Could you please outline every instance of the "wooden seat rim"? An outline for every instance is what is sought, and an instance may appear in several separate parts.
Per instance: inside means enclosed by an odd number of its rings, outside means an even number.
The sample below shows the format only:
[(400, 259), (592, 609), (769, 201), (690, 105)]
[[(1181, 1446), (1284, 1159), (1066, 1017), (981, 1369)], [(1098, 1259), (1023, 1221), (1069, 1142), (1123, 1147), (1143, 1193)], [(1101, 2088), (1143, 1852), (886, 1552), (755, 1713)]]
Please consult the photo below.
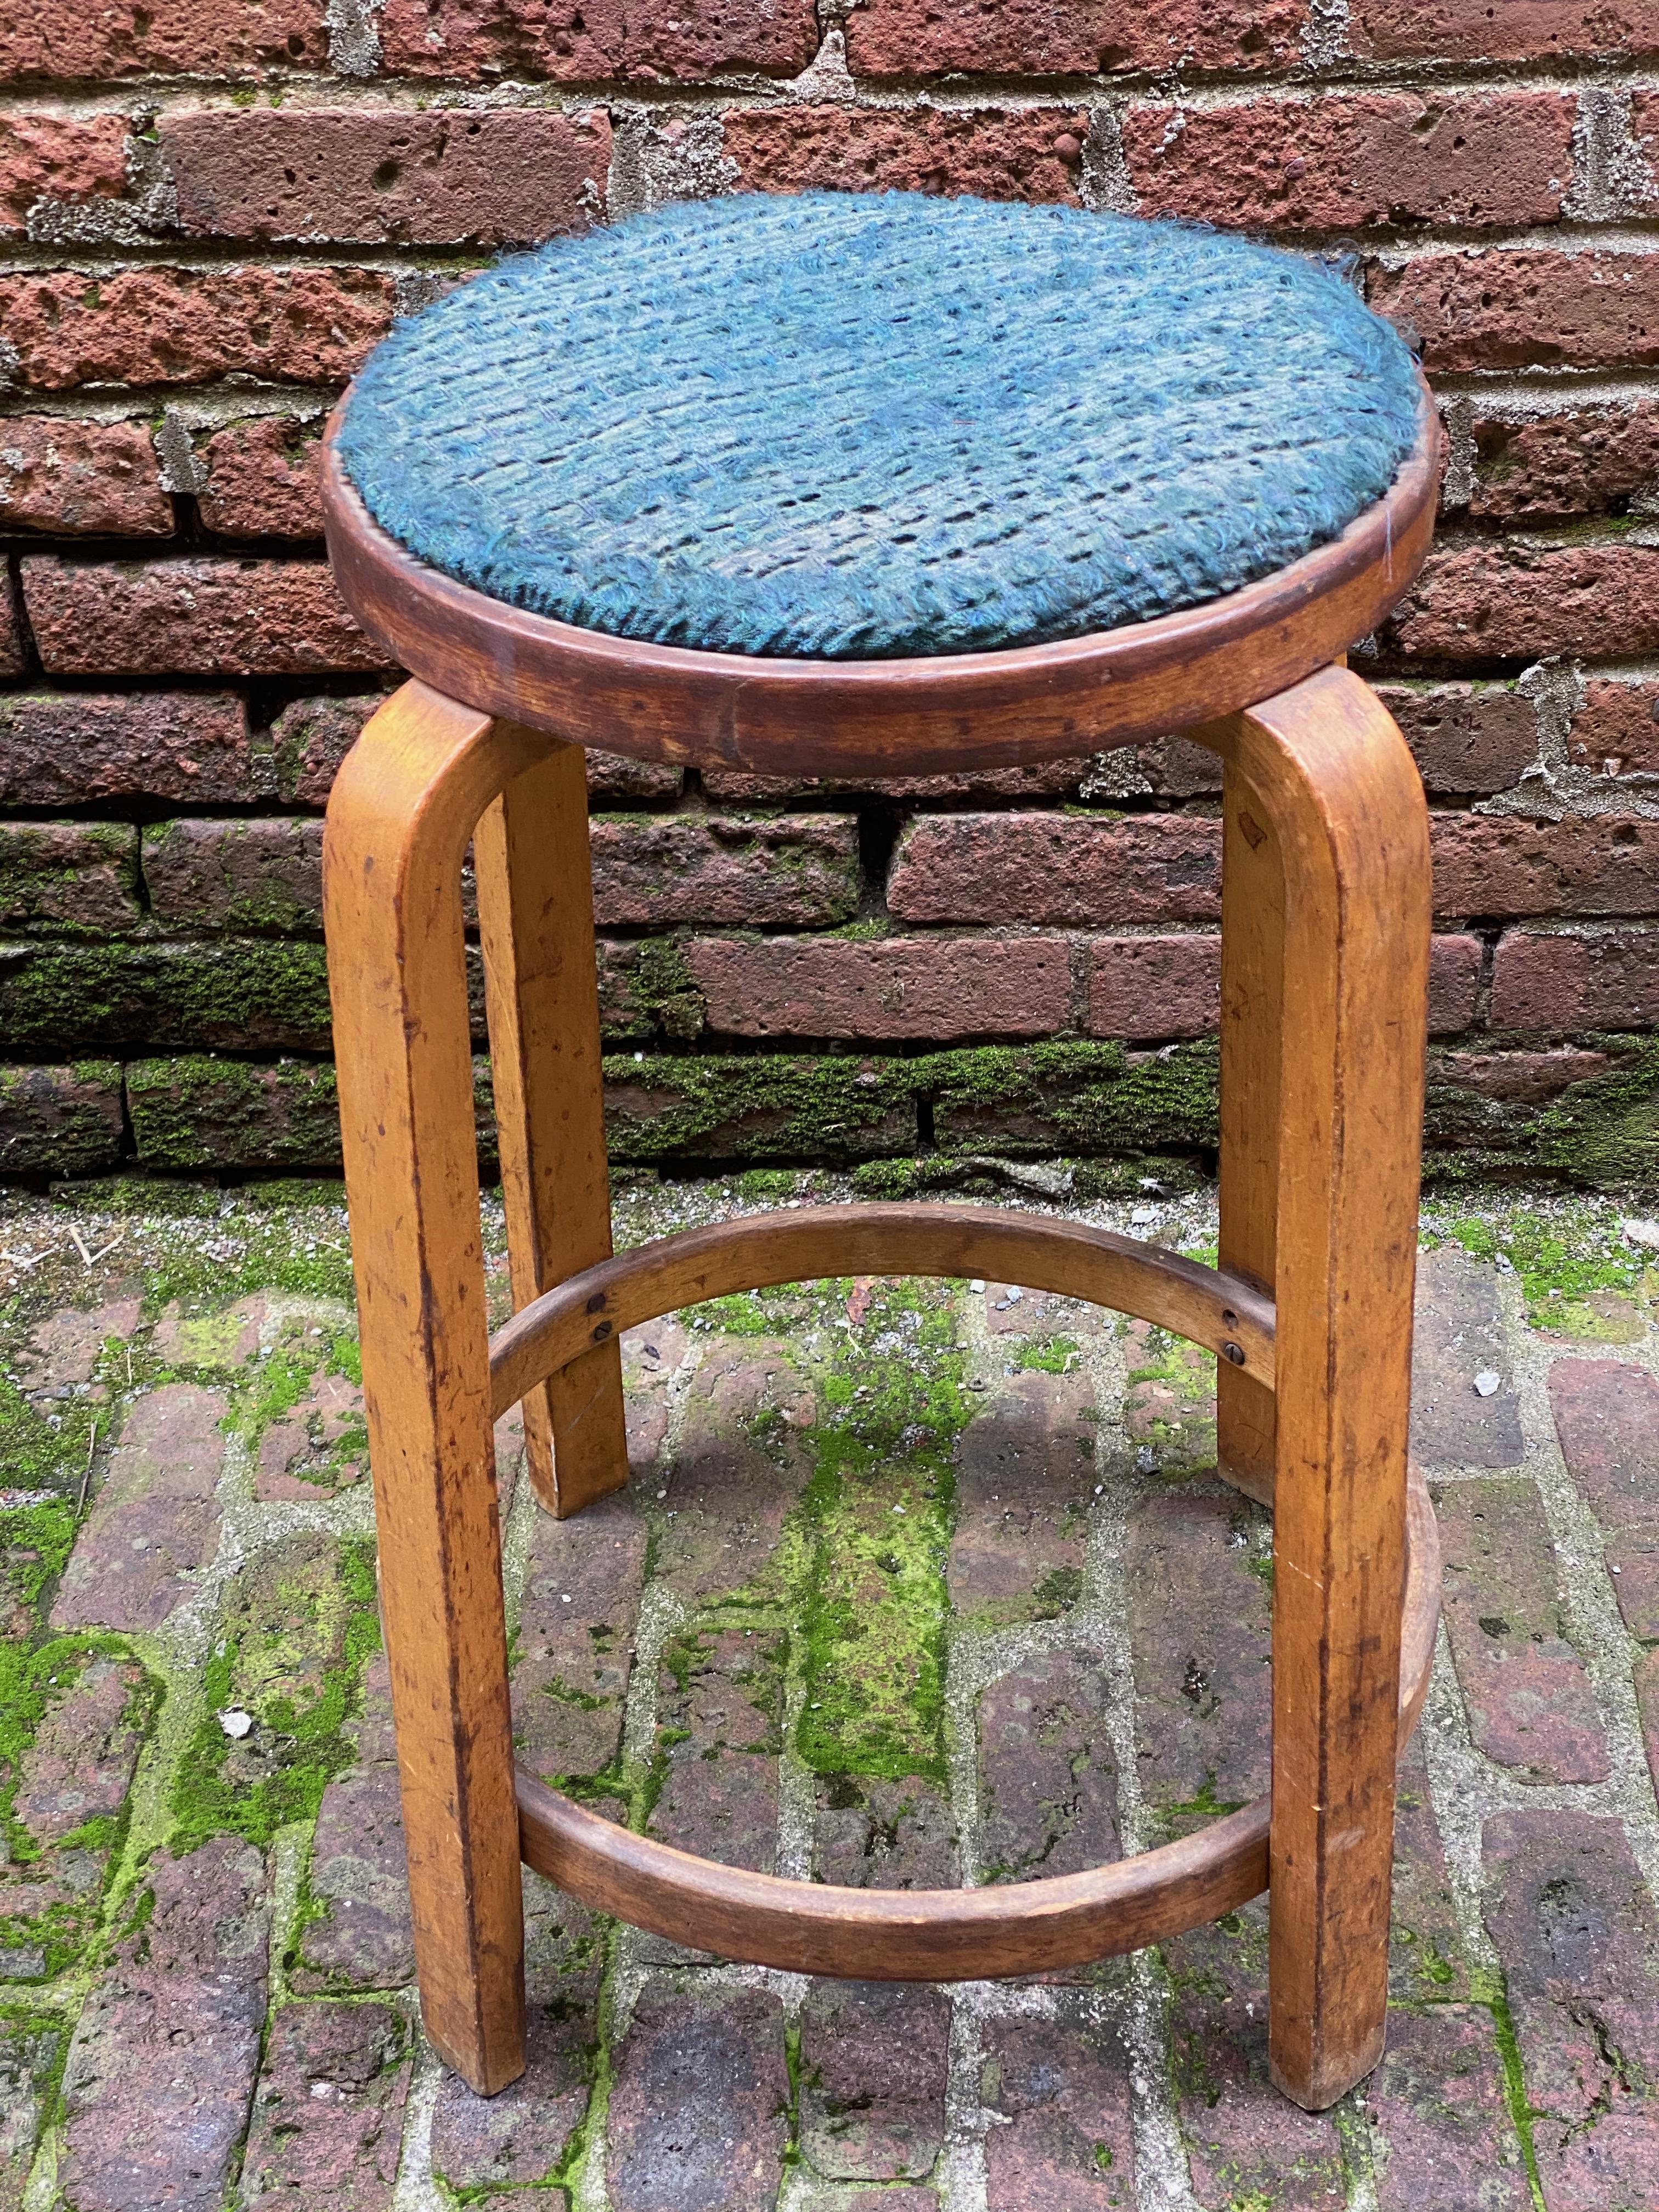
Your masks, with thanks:
[(886, 776), (1030, 764), (1211, 721), (1290, 689), (1374, 629), (1408, 588), (1428, 549), (1436, 505), (1440, 433), (1431, 396), (1420, 384), (1418, 443), (1389, 490), (1329, 544), (1252, 585), (1198, 606), (1075, 640), (978, 653), (868, 661), (769, 659), (655, 645), (578, 628), (501, 602), (414, 558), (373, 520), (339, 461), (337, 438), (346, 397), (331, 414), (323, 443), (322, 497), (331, 565), (350, 612), (398, 665), (443, 695), (561, 738), (649, 761), (734, 765), (761, 773)]
[[(1190, 1837), (1109, 1865), (1034, 1883), (958, 1891), (871, 1892), (793, 1881), (703, 1860), (600, 1819), (515, 1766), (522, 1857), (579, 1901), (672, 1939), (759, 1965), (848, 1978), (945, 1980), (1030, 1973), (1075, 1965), (1162, 1940), (1231, 1910), (1267, 1887), (1270, 1797), (1265, 1796)], [(1240, 1279), (1085, 1224), (974, 1206), (874, 1205), (799, 1209), (679, 1232), (585, 1271), (517, 1313), (491, 1342), (491, 1378), (495, 1419), (547, 1373), (580, 1357), (595, 1340), (700, 1298), (848, 1271), (848, 1237), (858, 1230), (852, 1272), (993, 1275), (1074, 1296), (1079, 1265), (1156, 1292), (1142, 1306), (1099, 1299), (1212, 1346), (1249, 1343), (1253, 1372), (1272, 1387), (1273, 1304)], [(1409, 1466), (1399, 1728), (1403, 1751), (1426, 1696), (1438, 1614), (1438, 1528), (1419, 1469)], [(811, 1248), (833, 1244), (843, 1265), (813, 1269)], [(1170, 1322), (1174, 1313), (1217, 1323), (1207, 1334)], [(758, 1279), (741, 1264), (760, 1254), (769, 1270)], [(655, 1304), (647, 1292), (666, 1281), (681, 1287)], [(960, 1264), (936, 1263), (954, 1245)]]

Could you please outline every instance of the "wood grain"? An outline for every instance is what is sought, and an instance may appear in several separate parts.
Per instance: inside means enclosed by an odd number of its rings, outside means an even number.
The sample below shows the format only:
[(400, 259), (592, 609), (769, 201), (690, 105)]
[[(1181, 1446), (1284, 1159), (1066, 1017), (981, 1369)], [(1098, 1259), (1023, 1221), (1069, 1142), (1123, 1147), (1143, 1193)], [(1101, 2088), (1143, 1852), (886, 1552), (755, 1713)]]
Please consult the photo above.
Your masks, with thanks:
[[(611, 1255), (611, 1235), (584, 752), (538, 737), (544, 757), (514, 779), (478, 822), (474, 843), (495, 1099), (514, 1304), (522, 1307), (564, 1279)], [(626, 1482), (627, 1451), (620, 1345), (614, 1338), (552, 1374), (523, 1401), (527, 1467), (538, 1498), (562, 1518)]]
[(1426, 386), (1421, 388), (1418, 446), (1388, 494), (1335, 540), (1259, 583), (1199, 607), (1079, 640), (1000, 652), (867, 662), (772, 659), (641, 644), (533, 616), (459, 584), (413, 558), (373, 522), (338, 462), (337, 408), (324, 443), (323, 497), (331, 565), (356, 619), (399, 663), (443, 692), (574, 741), (648, 760), (733, 765), (763, 773), (879, 777), (1029, 763), (1163, 734), (1276, 695), (1329, 663), (1378, 623), (1409, 586), (1430, 544), (1437, 492), (1440, 430)]
[(1405, 1564), (1407, 1434), (1431, 902), (1426, 807), (1411, 753), (1380, 702), (1358, 678), (1334, 667), (1237, 718), (1224, 750), (1230, 785), (1277, 834), (1285, 887), (1276, 1254), (1277, 1364), (1270, 2061), (1274, 2078), (1299, 2104), (1322, 2110), (1376, 2063), (1384, 2029), (1401, 1604)]
[(409, 684), (374, 716), (339, 773), (331, 797), (324, 839), (324, 890), (343, 1138), (361, 1330), (363, 1382), (379, 1534), (382, 1607), (397, 1729), (415, 1943), (427, 2033), (448, 2063), (484, 2094), (515, 2078), (524, 2065), (522, 1932), (460, 892), (462, 853), (481, 808), (547, 744)]
[(1227, 1356), (1229, 1344), (1241, 1355), (1241, 1368), (1271, 1386), (1273, 1370), (1273, 1308), (1253, 1286), (1169, 1251), (1081, 1224), (981, 1207), (909, 1203), (805, 1207), (714, 1224), (653, 1241), (584, 1271), (514, 1315), (491, 1340), (492, 1406), (497, 1418), (546, 1376), (626, 1329), (683, 1306), (741, 1290), (860, 1273), (999, 1279), (1132, 1313)]

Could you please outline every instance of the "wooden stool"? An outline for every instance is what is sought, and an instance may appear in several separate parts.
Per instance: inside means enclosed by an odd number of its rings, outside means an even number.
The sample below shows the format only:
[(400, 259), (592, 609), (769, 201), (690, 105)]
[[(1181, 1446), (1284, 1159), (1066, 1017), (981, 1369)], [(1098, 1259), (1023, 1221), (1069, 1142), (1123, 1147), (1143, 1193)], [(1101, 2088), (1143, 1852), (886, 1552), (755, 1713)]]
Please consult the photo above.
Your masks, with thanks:
[[(1401, 597), (1429, 544), (1438, 438), (1425, 391), (1415, 450), (1389, 491), (1334, 540), (1262, 580), (1190, 610), (1060, 642), (915, 659), (774, 659), (634, 642), (515, 609), (415, 559), (376, 525), (340, 463), (337, 416), (324, 459), (329, 553), (349, 606), (413, 678), (371, 720), (334, 784), (325, 838), (326, 918), (345, 1159), (417, 1961), (426, 2031), (447, 2063), (487, 2095), (524, 2068), (521, 1858), (581, 1902), (694, 1947), (787, 1970), (859, 1978), (938, 1980), (1033, 1973), (1154, 1943), (1270, 1890), (1271, 2059), (1275, 2081), (1305, 2107), (1326, 2107), (1376, 2063), (1384, 2033), (1395, 1764), (1427, 1689), (1439, 1583), (1434, 1515), (1406, 1450), (1431, 906), (1426, 808), (1413, 759), (1388, 713), (1341, 658)], [(1098, 1870), (1016, 1886), (893, 1893), (791, 1882), (705, 1863), (597, 1817), (514, 1767), (491, 1425), (522, 1401), (531, 1481), (547, 1510), (568, 1516), (626, 1480), (620, 1334), (684, 1304), (743, 1289), (852, 1273), (999, 1277), (1141, 1316), (1218, 1354), (1221, 1472), (1275, 1512), (1272, 1795), (1181, 1841)], [(862, 780), (1026, 765), (1181, 730), (1221, 757), (1224, 777), (1219, 1269), (1077, 1224), (951, 1204), (800, 1208), (677, 1236), (611, 1257), (583, 746), (647, 760)], [(491, 1340), (486, 1320), (460, 883), (473, 843), (515, 1315)]]

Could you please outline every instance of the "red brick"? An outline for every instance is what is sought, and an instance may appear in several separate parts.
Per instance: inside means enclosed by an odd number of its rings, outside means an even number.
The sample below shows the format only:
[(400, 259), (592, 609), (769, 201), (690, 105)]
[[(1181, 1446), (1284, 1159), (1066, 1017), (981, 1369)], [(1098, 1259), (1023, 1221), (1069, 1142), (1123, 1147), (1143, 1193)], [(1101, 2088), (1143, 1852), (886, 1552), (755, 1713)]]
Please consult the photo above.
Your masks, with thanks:
[(1426, 657), (1531, 659), (1551, 653), (1639, 655), (1659, 651), (1659, 548), (1632, 544), (1571, 544), (1552, 546), (1501, 542), (1443, 546), (1433, 550), (1411, 595), (1388, 629), (1401, 651)]
[(738, 163), (738, 181), (743, 189), (788, 191), (817, 189), (969, 193), (988, 198), (1079, 204), (1080, 150), (1088, 119), (1085, 112), (1057, 108), (1034, 110), (912, 108), (902, 111), (820, 106), (730, 110), (725, 117), (725, 153)]
[(1203, 68), (1266, 68), (1293, 61), (1307, 12), (1303, 0), (1153, 0), (1141, 8), (1102, 9), (1085, 0), (981, 0), (970, 8), (951, 5), (949, 0), (875, 0), (847, 18), (848, 61), (855, 74), (907, 77), (966, 71), (1006, 76), (1085, 75), (1114, 70), (1161, 70), (1182, 63)]
[(1600, 774), (1659, 773), (1659, 683), (1591, 678), (1586, 681), (1583, 702), (1572, 718), (1569, 755), (1573, 763)]
[(272, 537), (298, 539), (321, 538), (323, 532), (319, 475), (321, 422), (305, 422), (290, 416), (270, 415), (232, 423), (212, 435), (197, 458), (207, 481), (198, 497), (204, 526), (218, 534), (238, 538)]
[(240, 804), (253, 797), (246, 711), (240, 701), (227, 695), (143, 692), (125, 696), (15, 694), (0, 698), (0, 804), (41, 808), (76, 805), (113, 797), (139, 796), (197, 804)]
[(188, 234), (247, 239), (490, 245), (530, 242), (586, 227), (601, 208), (611, 147), (610, 119), (598, 109), (574, 118), (549, 109), (433, 110), (419, 112), (216, 109), (175, 116), (161, 125), (161, 139), (178, 189), (180, 224)]
[(386, 665), (385, 653), (365, 636), (345, 611), (325, 563), (199, 558), (140, 565), (75, 563), (53, 556), (32, 556), (21, 562), (26, 604), (43, 663), (52, 674), (276, 674), (378, 669)]
[(1494, 1028), (1551, 1030), (1644, 1028), (1659, 1023), (1659, 931), (1604, 931), (1585, 937), (1511, 930), (1500, 939), (1494, 966), (1492, 1020)]
[(624, 9), (621, 0), (389, 0), (379, 25), (385, 68), (400, 74), (461, 80), (545, 76), (567, 82), (620, 77), (694, 79), (719, 70), (793, 76), (811, 60), (818, 31), (811, 0), (741, 0), (722, 6), (711, 0), (657, 0)]
[(1432, 58), (1477, 61), (1548, 60), (1571, 55), (1629, 55), (1659, 51), (1659, 32), (1647, 0), (1356, 0), (1347, 30), (1347, 45), (1354, 54), (1379, 60)]
[(153, 915), (164, 928), (186, 930), (314, 930), (321, 925), (321, 823), (311, 817), (266, 817), (227, 822), (187, 817), (147, 829), (144, 833), (143, 870)]
[(219, 77), (262, 74), (269, 67), (325, 67), (328, 50), (324, 0), (248, 0), (231, 10), (212, 0), (101, 0), (96, 9), (76, 4), (76, 0), (35, 0), (32, 6), (9, 9), (0, 19), (0, 78), (86, 81), (179, 72)]
[(0, 422), (0, 527), (150, 537), (171, 534), (175, 526), (172, 503), (161, 488), (156, 457), (147, 428), (137, 422), (102, 423), (69, 417), (17, 416)]
[[(988, 2212), (1030, 2212), (1040, 2205), (1053, 2212), (1118, 2212), (1137, 2202), (1130, 2063), (1121, 2030), (1107, 2015), (1091, 2019), (1087, 2025), (1025, 2014), (986, 2020), (979, 2094), (992, 2122), (985, 2145)], [(848, 2211), (908, 2212), (899, 2199), (872, 2194)]]
[[(1216, 1030), (1219, 1017), (1220, 939), (1213, 935), (1114, 936), (1097, 940), (1093, 951), (1088, 1025), (1091, 1034), (1138, 1042), (1203, 1035)], [(1435, 936), (1431, 944), (1429, 994), (1429, 1034), (1449, 1035), (1469, 1026), (1475, 1019), (1482, 951), (1480, 940), (1469, 935)]]
[(1383, 684), (1376, 687), (1411, 747), (1425, 783), (1430, 793), (1488, 793), (1513, 787), (1538, 755), (1538, 726), (1533, 704), (1511, 684), (1455, 683), (1434, 684)]
[(1478, 465), (1468, 512), (1477, 517), (1500, 520), (1566, 519), (1583, 514), (1625, 514), (1633, 497), (1659, 477), (1659, 404), (1644, 398), (1627, 408), (1588, 407), (1517, 422), (1476, 415), (1473, 428)]
[(740, 1036), (953, 1040), (992, 1036), (1043, 1036), (1070, 1024), (1069, 951), (1064, 938), (931, 938), (861, 941), (829, 939), (699, 939), (685, 949), (687, 963), (707, 996), (708, 1027)]
[(1437, 1499), (1445, 1571), (1445, 1620), (1474, 1741), (1486, 1756), (1535, 1782), (1595, 1783), (1607, 1779), (1609, 1760), (1594, 1694), (1581, 1656), (1566, 1638), (1559, 1570), (1536, 1489), (1488, 1478), (1445, 1486)]
[(0, 234), (24, 232), (29, 210), (41, 197), (76, 203), (120, 197), (126, 189), (126, 144), (131, 125), (125, 117), (114, 113), (82, 119), (23, 113), (0, 118)]
[[(22, 635), (18, 615), (18, 607), (10, 578), (0, 578), (0, 675), (12, 676), (22, 673), (25, 665)], [(3, 769), (3, 761), (0, 759), (0, 769)]]
[(895, 856), (888, 886), (889, 911), (907, 921), (1127, 926), (1168, 921), (1214, 921), (1219, 919), (1220, 824), (1213, 819), (1171, 815), (1092, 819), (1073, 816), (1015, 813), (922, 817), (910, 825)]
[(0, 823), (0, 927), (72, 927), (77, 933), (100, 934), (132, 929), (141, 922), (136, 828), (128, 823)]
[(1219, 1017), (1220, 941), (1217, 936), (1188, 935), (1103, 938), (1094, 946), (1090, 977), (1088, 1025), (1091, 1034), (1136, 1042), (1203, 1035), (1217, 1028)]
[(1616, 1063), (1606, 1054), (1568, 1047), (1534, 1051), (1448, 1052), (1437, 1060), (1435, 1072), (1446, 1083), (1500, 1103), (1521, 1105), (1543, 1104), (1575, 1085), (1607, 1073)]
[(1509, 816), (1437, 815), (1431, 819), (1437, 912), (1503, 919), (1562, 915), (1649, 915), (1659, 908), (1659, 822), (1606, 816), (1571, 818), (1553, 824)]
[(1555, 220), (1571, 176), (1576, 98), (1556, 91), (1502, 91), (1443, 96), (1376, 93), (1334, 94), (1292, 102), (1259, 100), (1203, 109), (1167, 105), (1136, 106), (1124, 121), (1124, 149), (1142, 212), (1255, 228), (1372, 226), (1411, 221), (1494, 225)]
[(337, 383), (352, 374), (389, 328), (396, 307), (392, 277), (365, 268), (243, 266), (193, 269), (149, 266), (120, 270), (104, 279), (64, 270), (0, 277), (0, 322), (19, 357), (17, 377), (33, 389), (67, 389), (82, 383), (188, 384), (235, 372), (305, 383)]
[(858, 896), (857, 825), (851, 816), (748, 817), (696, 816), (598, 817), (590, 826), (596, 921), (604, 927), (660, 927), (682, 923), (809, 927), (835, 926), (852, 918)]
[(1592, 250), (1573, 254), (1539, 247), (1428, 253), (1395, 268), (1374, 268), (1367, 289), (1372, 307), (1421, 340), (1425, 365), (1431, 370), (1455, 371), (1562, 364), (1589, 368), (1652, 365), (1659, 362), (1659, 254)]

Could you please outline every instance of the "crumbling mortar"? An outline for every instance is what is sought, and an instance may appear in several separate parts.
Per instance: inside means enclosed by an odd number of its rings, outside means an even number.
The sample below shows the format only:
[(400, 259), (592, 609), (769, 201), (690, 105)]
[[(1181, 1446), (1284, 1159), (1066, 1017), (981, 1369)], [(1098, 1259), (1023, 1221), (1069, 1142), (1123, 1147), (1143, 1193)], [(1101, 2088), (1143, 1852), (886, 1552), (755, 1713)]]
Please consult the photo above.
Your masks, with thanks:
[(1538, 731), (1538, 751), (1534, 760), (1510, 789), (1475, 801), (1470, 811), (1478, 815), (1518, 816), (1559, 822), (1567, 817), (1614, 815), (1659, 820), (1659, 779), (1641, 774), (1611, 777), (1571, 762), (1571, 726), (1586, 698), (1583, 664), (1562, 656), (1549, 656), (1524, 669), (1516, 687), (1533, 704)]
[(1659, 205), (1659, 183), (1634, 134), (1631, 91), (1628, 82), (1590, 82), (1582, 88), (1573, 136), (1574, 176), (1571, 188), (1561, 204), (1569, 217), (1596, 222), (1643, 216)]

